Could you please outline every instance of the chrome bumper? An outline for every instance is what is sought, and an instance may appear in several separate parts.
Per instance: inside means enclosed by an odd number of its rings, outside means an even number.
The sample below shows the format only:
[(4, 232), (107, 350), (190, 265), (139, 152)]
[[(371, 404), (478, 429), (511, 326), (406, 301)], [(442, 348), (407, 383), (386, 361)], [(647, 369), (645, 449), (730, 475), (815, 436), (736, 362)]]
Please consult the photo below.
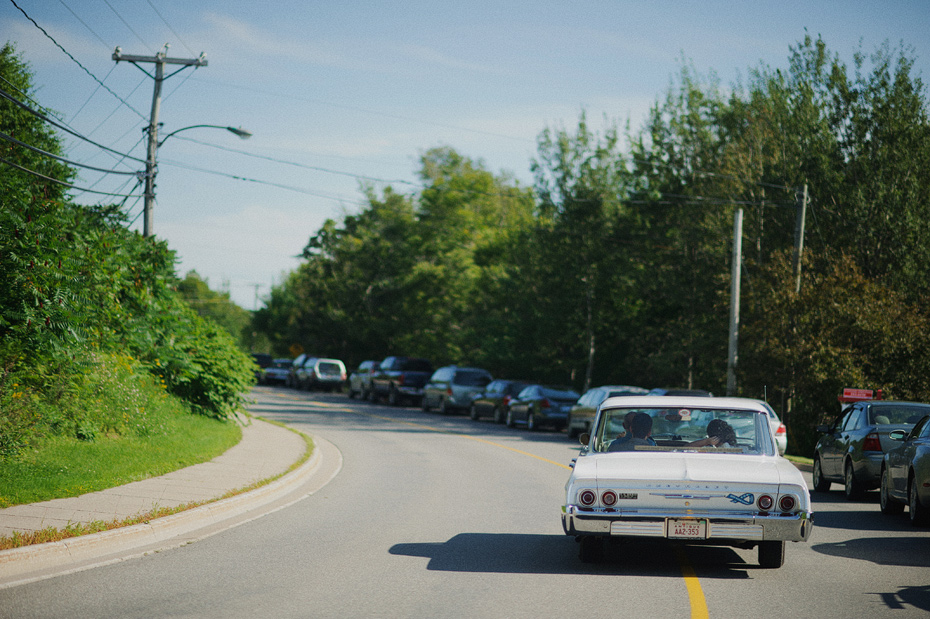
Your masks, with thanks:
[(727, 540), (732, 541), (808, 541), (813, 525), (813, 514), (808, 511), (790, 515), (749, 513), (683, 513), (651, 512), (609, 513), (580, 510), (575, 506), (570, 505), (562, 507), (562, 523), (565, 533), (572, 536), (587, 535), (629, 537), (645, 537), (666, 538), (667, 520), (676, 518), (707, 520), (706, 537), (699, 541)]

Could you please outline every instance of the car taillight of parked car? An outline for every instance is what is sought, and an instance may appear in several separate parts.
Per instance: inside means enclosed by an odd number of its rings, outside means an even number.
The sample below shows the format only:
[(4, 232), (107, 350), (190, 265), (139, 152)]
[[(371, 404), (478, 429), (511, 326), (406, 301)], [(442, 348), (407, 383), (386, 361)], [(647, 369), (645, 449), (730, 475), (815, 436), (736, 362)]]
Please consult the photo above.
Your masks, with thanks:
[(509, 405), (513, 398), (509, 395), (505, 395), (502, 401), (504, 406), (505, 406)]
[(540, 408), (547, 409), (552, 407), (552, 404), (548, 398), (543, 398), (540, 402)]
[(880, 439), (877, 433), (873, 432), (866, 436), (863, 445), (863, 451), (882, 451)]
[(446, 391), (447, 396), (451, 396), (450, 397), (453, 395), (453, 391), (451, 387), (448, 387)]
[(778, 436), (786, 434), (786, 427), (782, 422), (778, 427), (776, 431), (776, 436)]

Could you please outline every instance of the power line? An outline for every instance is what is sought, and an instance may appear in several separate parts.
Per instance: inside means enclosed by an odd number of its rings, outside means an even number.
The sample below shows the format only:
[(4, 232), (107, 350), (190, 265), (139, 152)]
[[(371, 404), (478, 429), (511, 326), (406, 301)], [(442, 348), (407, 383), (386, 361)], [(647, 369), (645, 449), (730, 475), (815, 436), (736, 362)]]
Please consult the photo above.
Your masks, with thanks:
[(122, 194), (98, 191), (78, 187), (74, 185), (42, 174), (19, 165), (4, 158), (0, 157), (0, 163), (2, 163), (47, 181), (72, 189), (83, 192), (116, 197), (138, 197), (138, 194)]
[(132, 175), (137, 176), (140, 172), (132, 171), (110, 170), (96, 167), (72, 161), (23, 142), (0, 131), (0, 139), (3, 139), (38, 153), (55, 159), (68, 164), (73, 165), (108, 174)]
[(10, 0), (13, 5), (50, 40), (64, 53), (88, 75), (95, 81), (120, 101), (129, 109), (136, 113), (139, 117), (145, 119), (144, 115), (133, 107), (115, 92), (107, 86), (85, 67), (69, 52), (60, 44), (43, 28), (18, 5), (15, 0)]
[(178, 40), (187, 50), (191, 55), (197, 55), (185, 42), (175, 30), (168, 22), (151, 1), (152, 0), (146, 0), (150, 7), (174, 35)]

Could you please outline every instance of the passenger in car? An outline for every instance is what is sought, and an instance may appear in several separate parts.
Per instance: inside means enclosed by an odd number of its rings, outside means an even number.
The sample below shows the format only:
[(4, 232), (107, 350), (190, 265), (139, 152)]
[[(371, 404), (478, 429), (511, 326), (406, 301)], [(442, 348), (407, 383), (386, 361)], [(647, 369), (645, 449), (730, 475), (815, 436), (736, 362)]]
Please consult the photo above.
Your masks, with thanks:
[(651, 437), (653, 421), (652, 417), (645, 413), (639, 412), (634, 415), (630, 424), (630, 428), (626, 435), (611, 442), (607, 450), (608, 452), (625, 451), (633, 451), (637, 445), (655, 446), (656, 442)]
[(691, 442), (688, 446), (694, 447), (709, 446), (716, 446), (729, 445), (735, 447), (738, 445), (736, 437), (735, 430), (725, 421), (721, 419), (713, 419), (708, 423), (707, 430), (708, 437)]

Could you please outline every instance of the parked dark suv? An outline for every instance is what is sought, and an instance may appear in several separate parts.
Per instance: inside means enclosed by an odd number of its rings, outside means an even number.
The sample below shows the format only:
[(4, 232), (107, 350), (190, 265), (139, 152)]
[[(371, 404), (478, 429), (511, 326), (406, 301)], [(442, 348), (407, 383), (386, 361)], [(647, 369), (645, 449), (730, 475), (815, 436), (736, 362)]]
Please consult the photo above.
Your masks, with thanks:
[(490, 373), (484, 369), (453, 366), (440, 367), (431, 377), (425, 386), (421, 406), (424, 411), (428, 411), (435, 406), (444, 414), (469, 410), (473, 399), (482, 392), (493, 379)]

